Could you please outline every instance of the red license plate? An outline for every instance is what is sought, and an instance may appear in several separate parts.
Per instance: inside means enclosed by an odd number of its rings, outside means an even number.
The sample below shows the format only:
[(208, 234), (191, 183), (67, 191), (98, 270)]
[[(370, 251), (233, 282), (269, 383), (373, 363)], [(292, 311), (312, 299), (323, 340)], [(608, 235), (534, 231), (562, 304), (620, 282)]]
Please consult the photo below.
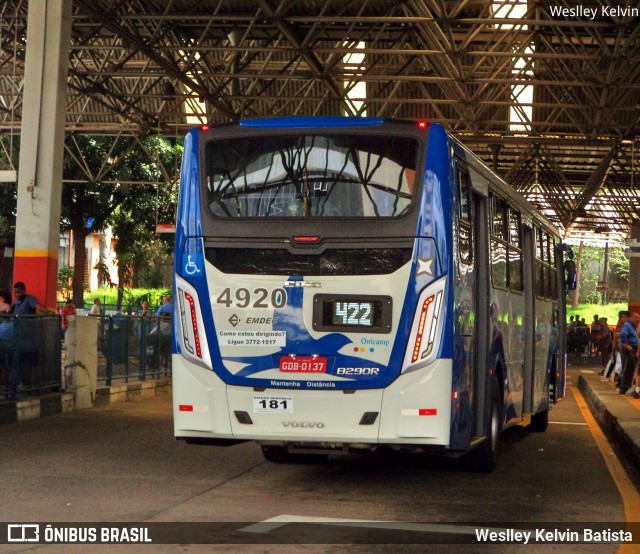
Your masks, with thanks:
[(287, 372), (325, 373), (327, 368), (327, 357), (297, 356), (284, 356), (280, 358), (279, 367), (280, 371)]

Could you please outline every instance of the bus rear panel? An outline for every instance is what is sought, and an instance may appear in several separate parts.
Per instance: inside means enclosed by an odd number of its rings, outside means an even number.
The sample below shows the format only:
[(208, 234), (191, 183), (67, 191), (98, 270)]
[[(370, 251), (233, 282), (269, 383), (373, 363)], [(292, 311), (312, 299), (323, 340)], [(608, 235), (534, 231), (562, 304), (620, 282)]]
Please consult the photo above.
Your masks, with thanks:
[[(365, 118), (282, 118), (251, 121), (189, 132), (185, 142), (176, 233), (173, 380), (175, 435), (195, 442), (251, 440), (278, 447), (332, 448), (406, 445), (464, 452), (483, 438), (492, 382), (497, 380), (501, 427), (510, 421), (508, 368), (494, 380), (490, 346), (484, 348), (486, 358), (469, 365), (460, 356), (459, 302), (472, 295), (466, 316), (478, 338), (489, 334), (479, 329), (482, 289), (479, 269), (470, 290), (461, 293), (459, 265), (460, 203), (453, 180), (453, 142), (439, 125)], [(531, 384), (541, 385), (531, 361)], [(536, 409), (549, 409), (544, 401)], [(519, 408), (522, 420), (526, 405)]]

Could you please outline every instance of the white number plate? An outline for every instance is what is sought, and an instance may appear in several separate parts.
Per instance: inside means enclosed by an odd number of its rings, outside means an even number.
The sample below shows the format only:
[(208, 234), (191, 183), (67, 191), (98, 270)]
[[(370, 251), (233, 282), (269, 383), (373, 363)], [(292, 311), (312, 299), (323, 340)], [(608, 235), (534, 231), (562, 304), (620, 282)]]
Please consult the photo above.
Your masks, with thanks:
[(253, 396), (253, 409), (254, 413), (293, 413), (293, 398), (288, 396)]

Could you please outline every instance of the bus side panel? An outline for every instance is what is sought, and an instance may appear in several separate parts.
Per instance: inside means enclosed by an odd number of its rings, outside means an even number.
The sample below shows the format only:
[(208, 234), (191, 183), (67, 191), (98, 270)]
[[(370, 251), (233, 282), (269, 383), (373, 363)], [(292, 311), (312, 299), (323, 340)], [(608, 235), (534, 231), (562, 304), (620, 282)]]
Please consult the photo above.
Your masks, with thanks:
[(508, 395), (507, 402), (511, 401), (513, 408), (514, 423), (520, 423), (524, 412), (525, 363), (525, 331), (526, 325), (524, 320), (525, 308), (525, 295), (521, 292), (510, 292), (509, 296), (508, 317), (509, 349), (508, 354), (507, 377), (508, 383), (506, 388)]
[(550, 385), (553, 343), (552, 339), (553, 333), (553, 307), (551, 302), (537, 298), (535, 304), (536, 308), (535, 312), (534, 363), (533, 404), (533, 414), (549, 408), (549, 389)]
[[(448, 137), (445, 130), (440, 125), (430, 125), (425, 168), (424, 191), (422, 201), (421, 214), (416, 231), (417, 235), (431, 237), (435, 239), (441, 275), (448, 275), (450, 279), (453, 273), (452, 214), (452, 205), (450, 181), (450, 167), (451, 163)], [(453, 287), (448, 286), (444, 315), (443, 335), (437, 357), (446, 358), (453, 358)], [(428, 218), (423, 214), (430, 214)]]

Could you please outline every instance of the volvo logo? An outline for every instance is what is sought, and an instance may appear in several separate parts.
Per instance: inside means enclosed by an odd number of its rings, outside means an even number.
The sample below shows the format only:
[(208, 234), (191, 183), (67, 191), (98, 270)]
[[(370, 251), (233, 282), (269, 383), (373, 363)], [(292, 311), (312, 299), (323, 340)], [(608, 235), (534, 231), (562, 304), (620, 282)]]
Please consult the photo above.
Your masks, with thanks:
[(299, 428), (316, 428), (321, 429), (325, 427), (325, 424), (322, 422), (309, 422), (287, 421), (283, 421), (281, 422), (284, 427)]

